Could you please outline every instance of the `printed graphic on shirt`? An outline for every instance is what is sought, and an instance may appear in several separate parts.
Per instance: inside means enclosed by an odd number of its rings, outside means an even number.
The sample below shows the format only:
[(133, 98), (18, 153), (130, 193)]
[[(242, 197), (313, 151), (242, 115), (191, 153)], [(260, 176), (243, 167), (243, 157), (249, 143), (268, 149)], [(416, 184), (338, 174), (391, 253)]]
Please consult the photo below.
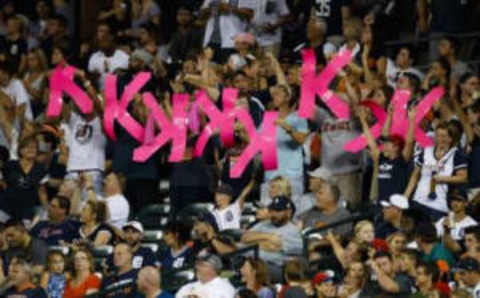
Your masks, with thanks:
[(93, 126), (87, 123), (81, 123), (76, 126), (75, 133), (75, 139), (81, 144), (89, 143), (92, 138), (93, 134)]
[(316, 16), (319, 17), (329, 17), (331, 13), (331, 0), (316, 0), (315, 4), (316, 10)]

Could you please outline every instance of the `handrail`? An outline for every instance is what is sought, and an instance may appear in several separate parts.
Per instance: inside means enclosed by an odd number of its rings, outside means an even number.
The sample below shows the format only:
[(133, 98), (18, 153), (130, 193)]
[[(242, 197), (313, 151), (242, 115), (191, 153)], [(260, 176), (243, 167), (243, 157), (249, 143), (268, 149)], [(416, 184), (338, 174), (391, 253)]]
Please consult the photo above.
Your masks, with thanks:
[(322, 232), (329, 229), (348, 223), (360, 220), (367, 219), (372, 217), (372, 213), (370, 212), (368, 213), (360, 213), (354, 214), (351, 216), (347, 218), (334, 222), (323, 227), (317, 228), (312, 229), (305, 232), (304, 232), (302, 237), (304, 249), (304, 256), (308, 261), (308, 250), (309, 238), (308, 236), (314, 233)]
[(471, 38), (480, 37), (480, 32), (478, 31), (475, 31), (471, 32), (452, 34), (445, 34), (426, 37), (420, 37), (422, 38), (417, 37), (406, 39), (400, 40), (396, 40), (388, 41), (384, 42), (384, 45), (388, 47), (392, 46), (396, 46), (408, 44), (423, 43), (428, 42), (432, 40), (440, 39), (444, 36), (453, 37), (460, 39), (466, 39)]

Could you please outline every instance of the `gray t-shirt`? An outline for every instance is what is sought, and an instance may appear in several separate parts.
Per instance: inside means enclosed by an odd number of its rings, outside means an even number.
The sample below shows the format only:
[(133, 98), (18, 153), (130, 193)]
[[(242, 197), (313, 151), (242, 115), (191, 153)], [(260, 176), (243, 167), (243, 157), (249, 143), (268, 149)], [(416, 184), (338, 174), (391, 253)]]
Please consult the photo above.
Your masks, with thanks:
[(318, 126), (321, 133), (321, 140), (322, 144), (321, 155), (321, 160), (322, 166), (328, 169), (335, 175), (348, 174), (360, 170), (362, 166), (362, 152), (354, 153), (343, 151), (343, 145), (361, 135), (361, 130), (359, 124), (351, 120), (341, 120), (332, 115), (324, 109), (316, 106), (314, 120)]
[[(349, 211), (344, 208), (339, 206), (335, 212), (328, 215), (324, 214), (321, 210), (315, 207), (299, 215), (298, 219), (303, 222), (305, 228), (313, 228), (317, 222), (324, 222), (330, 224), (350, 217), (351, 215)], [(333, 228), (332, 230), (336, 235), (347, 236), (351, 232), (352, 228), (352, 223), (346, 223)]]
[(309, 210), (315, 206), (316, 198), (314, 194), (312, 193), (306, 193), (299, 197), (297, 196), (292, 198), (292, 202), (294, 203), (296, 211), (295, 212), (294, 220), (298, 220), (298, 217), (303, 213)]
[(282, 241), (282, 249), (278, 252), (268, 252), (261, 249), (259, 253), (260, 258), (266, 261), (278, 266), (282, 266), (288, 255), (289, 256), (295, 255), (297, 256), (302, 254), (303, 250), (303, 242), (302, 238), (301, 233), (298, 227), (291, 222), (279, 227), (275, 226), (269, 221), (263, 221), (258, 223), (249, 230), (251, 231), (269, 233), (273, 233), (279, 235)]

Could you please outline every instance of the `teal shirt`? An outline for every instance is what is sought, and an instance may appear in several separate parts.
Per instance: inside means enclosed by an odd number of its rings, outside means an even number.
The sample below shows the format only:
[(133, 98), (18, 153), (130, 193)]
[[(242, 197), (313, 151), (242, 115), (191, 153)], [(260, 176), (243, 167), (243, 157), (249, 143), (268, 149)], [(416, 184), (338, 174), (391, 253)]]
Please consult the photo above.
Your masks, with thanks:
[(422, 259), (423, 261), (436, 264), (437, 260), (443, 260), (447, 262), (449, 266), (449, 269), (453, 267), (455, 263), (455, 260), (453, 256), (449, 250), (444, 247), (442, 243), (436, 243), (433, 248), (429, 255), (423, 255)]

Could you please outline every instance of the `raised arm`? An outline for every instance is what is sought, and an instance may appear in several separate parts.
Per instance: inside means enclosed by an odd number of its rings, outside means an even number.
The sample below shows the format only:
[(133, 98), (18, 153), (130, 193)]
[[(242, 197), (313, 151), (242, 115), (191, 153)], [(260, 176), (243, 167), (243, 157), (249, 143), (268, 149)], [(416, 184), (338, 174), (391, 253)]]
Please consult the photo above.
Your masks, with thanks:
[(409, 124), (406, 140), (404, 148), (402, 152), (402, 155), (405, 161), (409, 161), (413, 157), (414, 145), (414, 140), (415, 122), (416, 110), (415, 108), (411, 108), (408, 112)]
[(366, 119), (367, 115), (365, 107), (359, 107), (358, 112), (357, 111), (362, 128), (363, 132), (365, 136), (368, 147), (369, 146), (371, 153), (372, 159), (377, 160), (379, 159), (380, 155), (380, 151), (373, 136), (370, 131), (370, 128), (368, 124)]
[(409, 182), (405, 191), (404, 194), (408, 199), (412, 194), (417, 184), (420, 177), (421, 168), (419, 166), (415, 166), (414, 170), (410, 178)]

